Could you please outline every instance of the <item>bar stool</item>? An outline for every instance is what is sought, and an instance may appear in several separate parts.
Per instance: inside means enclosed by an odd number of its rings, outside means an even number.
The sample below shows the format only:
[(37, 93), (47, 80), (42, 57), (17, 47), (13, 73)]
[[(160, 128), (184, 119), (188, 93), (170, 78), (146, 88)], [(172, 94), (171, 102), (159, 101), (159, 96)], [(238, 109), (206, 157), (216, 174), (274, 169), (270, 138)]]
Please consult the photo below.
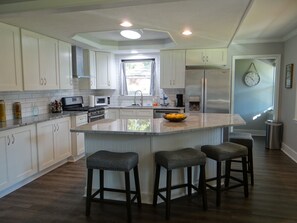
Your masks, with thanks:
[[(219, 207), (221, 203), (221, 191), (227, 190), (235, 187), (244, 186), (244, 193), (245, 197), (248, 197), (248, 191), (247, 168), (247, 163), (246, 158), (248, 154), (248, 150), (247, 147), (234, 143), (229, 142), (225, 142), (218, 145), (205, 145), (201, 147), (201, 151), (205, 153), (207, 157), (216, 161), (217, 163), (217, 176), (213, 178), (206, 179), (206, 182), (216, 180), (216, 185), (215, 187), (209, 184), (206, 184), (209, 188), (216, 191), (216, 206)], [(231, 160), (236, 158), (241, 158), (242, 160), (243, 179), (235, 178), (237, 177), (230, 176)], [(223, 176), (221, 172), (221, 167), (222, 161), (226, 161), (226, 172)], [(239, 182), (237, 185), (229, 186), (229, 179)], [(225, 186), (223, 189), (221, 186), (221, 179), (225, 177)]]
[[(248, 169), (247, 171), (250, 175), (251, 180), (251, 184), (253, 187), (254, 183), (254, 179), (253, 160), (253, 144), (254, 140), (253, 139), (252, 134), (249, 133), (233, 132), (229, 134), (229, 142), (231, 142), (239, 144), (247, 147), (248, 149), (248, 157), (247, 161), (248, 165)], [(231, 169), (231, 171), (239, 172), (242, 170), (235, 169)], [(233, 160), (230, 162), (241, 162), (238, 160)]]
[[(153, 206), (156, 207), (157, 203), (158, 196), (165, 202), (166, 206), (166, 217), (167, 221), (170, 217), (171, 199), (171, 190), (184, 187), (187, 187), (188, 196), (191, 196), (193, 188), (196, 192), (201, 191), (202, 193), (203, 206), (204, 210), (207, 210), (207, 196), (206, 192), (205, 171), (206, 155), (200, 151), (192, 148), (185, 148), (180, 150), (172, 151), (160, 151), (155, 153), (156, 171), (154, 189)], [(187, 167), (187, 183), (171, 186), (172, 170), (179, 168), (184, 168)], [(198, 188), (192, 184), (192, 166), (200, 166), (199, 187)], [(159, 188), (160, 170), (161, 166), (167, 170), (166, 188)], [(166, 191), (166, 198), (160, 193)]]
[[(138, 207), (141, 207), (141, 200), (139, 180), (138, 167), (138, 154), (133, 152), (120, 153), (101, 150), (87, 157), (86, 163), (88, 171), (87, 180), (87, 186), (86, 209), (86, 216), (90, 216), (91, 202), (94, 201), (104, 202), (104, 191), (126, 193), (127, 218), (127, 222), (131, 222), (131, 203), (137, 198)], [(121, 171), (125, 173), (125, 190), (104, 187), (104, 170)], [(92, 194), (93, 169), (99, 169), (100, 185), (98, 190)], [(129, 173), (132, 168), (134, 172), (135, 187), (137, 191), (130, 191), (130, 175)], [(131, 194), (134, 194), (134, 196), (131, 200)], [(99, 194), (100, 198), (95, 198)]]

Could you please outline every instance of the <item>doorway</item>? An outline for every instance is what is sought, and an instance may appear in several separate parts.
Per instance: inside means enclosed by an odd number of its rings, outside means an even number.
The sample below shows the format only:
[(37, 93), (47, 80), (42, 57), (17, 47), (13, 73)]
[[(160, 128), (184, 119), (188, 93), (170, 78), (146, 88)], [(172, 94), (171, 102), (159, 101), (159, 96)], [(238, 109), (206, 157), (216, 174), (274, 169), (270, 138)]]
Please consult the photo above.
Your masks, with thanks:
[(239, 114), (245, 121), (247, 125), (234, 127), (232, 131), (243, 132), (248, 132), (258, 136), (265, 136), (266, 132), (266, 126), (265, 124), (266, 120), (278, 120), (278, 103), (280, 72), (280, 55), (250, 55), (248, 56), (233, 56), (232, 67), (232, 97), (231, 110), (233, 114)]

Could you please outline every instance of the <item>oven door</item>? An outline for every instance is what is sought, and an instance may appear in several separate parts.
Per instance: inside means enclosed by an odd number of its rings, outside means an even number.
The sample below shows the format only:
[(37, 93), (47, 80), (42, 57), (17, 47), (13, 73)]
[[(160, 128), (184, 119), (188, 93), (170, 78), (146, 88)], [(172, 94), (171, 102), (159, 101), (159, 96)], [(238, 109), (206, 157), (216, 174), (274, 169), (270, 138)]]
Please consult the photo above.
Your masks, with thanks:
[(104, 113), (102, 114), (95, 114), (89, 113), (88, 117), (88, 121), (89, 123), (92, 122), (103, 119), (105, 118), (105, 114)]

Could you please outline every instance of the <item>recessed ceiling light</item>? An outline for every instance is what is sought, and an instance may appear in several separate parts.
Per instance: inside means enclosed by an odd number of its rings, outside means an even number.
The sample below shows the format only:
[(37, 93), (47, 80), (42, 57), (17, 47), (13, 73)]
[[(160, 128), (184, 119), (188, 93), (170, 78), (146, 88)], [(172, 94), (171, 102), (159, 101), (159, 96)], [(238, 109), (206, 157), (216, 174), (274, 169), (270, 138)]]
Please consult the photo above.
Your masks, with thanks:
[(120, 24), (120, 25), (124, 27), (131, 27), (132, 25), (133, 24), (128, 21), (125, 21)]
[(120, 32), (121, 35), (126, 38), (131, 39), (139, 39), (141, 36), (141, 34), (135, 31), (131, 30), (124, 30)]
[(185, 32), (184, 30), (182, 34), (187, 36), (192, 34), (193, 33), (189, 30), (185, 30)]
[(132, 55), (133, 54), (137, 54), (139, 52), (136, 50), (131, 50)]

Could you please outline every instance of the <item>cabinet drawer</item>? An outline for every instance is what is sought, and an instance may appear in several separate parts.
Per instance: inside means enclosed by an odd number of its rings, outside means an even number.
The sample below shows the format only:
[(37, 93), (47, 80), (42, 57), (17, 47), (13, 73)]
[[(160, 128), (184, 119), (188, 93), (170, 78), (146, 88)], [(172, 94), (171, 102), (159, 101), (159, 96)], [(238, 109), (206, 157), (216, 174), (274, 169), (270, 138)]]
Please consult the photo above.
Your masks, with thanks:
[(83, 125), (88, 123), (88, 119), (87, 121), (88, 117), (87, 119), (87, 114), (82, 114), (84, 115), (80, 115), (76, 116), (76, 126), (78, 126)]

